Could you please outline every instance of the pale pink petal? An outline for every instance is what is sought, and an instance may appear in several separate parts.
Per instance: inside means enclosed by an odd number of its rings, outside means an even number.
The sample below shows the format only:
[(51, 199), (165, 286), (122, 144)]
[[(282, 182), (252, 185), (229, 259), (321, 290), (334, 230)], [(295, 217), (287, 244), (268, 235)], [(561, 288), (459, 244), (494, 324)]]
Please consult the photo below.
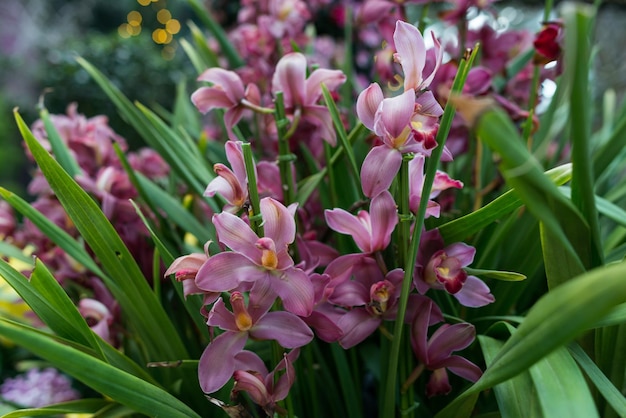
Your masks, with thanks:
[(227, 141), (225, 145), (225, 150), (228, 161), (231, 167), (234, 174), (239, 182), (239, 184), (245, 187), (247, 184), (247, 176), (244, 159), (241, 141)]
[(284, 348), (292, 348), (304, 346), (310, 342), (313, 338), (313, 333), (303, 320), (297, 316), (289, 312), (281, 311), (270, 312), (263, 316), (250, 330), (250, 336), (256, 339), (263, 340), (274, 339)]
[(201, 113), (206, 113), (215, 108), (231, 108), (234, 104), (227, 94), (223, 90), (213, 87), (199, 87), (191, 96), (191, 101)]
[(272, 93), (283, 92), (284, 102), (286, 108), (298, 105), (303, 105), (305, 100), (305, 92), (307, 63), (304, 55), (297, 52), (293, 52), (285, 55), (278, 61), (272, 80)]
[(243, 220), (232, 214), (227, 212), (223, 212), (213, 216), (213, 223), (216, 229), (219, 241), (234, 251), (242, 254), (261, 265), (261, 252), (255, 245), (259, 238)]
[(235, 318), (232, 312), (227, 309), (221, 296), (215, 303), (209, 312), (207, 319), (207, 325), (220, 328), (224, 330), (236, 332), (240, 331), (235, 321)]
[(272, 400), (263, 380), (261, 380), (261, 376), (244, 370), (237, 370), (232, 374), (236, 383), (233, 391), (233, 395), (242, 391), (246, 392), (250, 398), (255, 404), (263, 406), (270, 404)]
[(342, 348), (347, 349), (352, 347), (363, 341), (375, 331), (381, 323), (381, 319), (379, 318), (373, 317), (364, 309), (357, 308), (347, 312), (340, 320), (339, 325), (342, 329), (344, 334), (339, 341)]
[(182, 270), (193, 271), (197, 272), (200, 268), (208, 259), (207, 255), (203, 253), (194, 253), (187, 255), (176, 258), (169, 267), (164, 274), (164, 277), (168, 276)]
[(445, 172), (441, 171), (437, 171), (435, 177), (432, 187), (430, 198), (434, 198), (438, 196), (441, 191), (446, 190), (450, 188), (455, 188), (459, 189), (463, 188), (463, 184), (461, 181), (455, 180), (449, 177)]
[(416, 102), (419, 106), (419, 113), (428, 116), (438, 118), (443, 115), (443, 109), (430, 90), (428, 90), (420, 93), (418, 97), (416, 98)]
[(371, 202), (370, 207), (370, 212), (372, 231), (372, 251), (384, 250), (389, 244), (391, 237), (393, 231), (398, 222), (397, 209), (394, 199), (389, 192), (385, 190), (374, 197)]
[(305, 117), (319, 128), (319, 136), (334, 147), (336, 144), (336, 135), (334, 126), (329, 111), (325, 106), (317, 105), (308, 105), (305, 109), (303, 115)]
[(329, 92), (334, 90), (346, 81), (346, 77), (342, 71), (338, 70), (320, 69), (315, 69), (306, 81), (306, 100), (305, 105), (314, 104), (319, 100), (322, 95), (321, 85), (325, 84)]
[(211, 257), (200, 269), (197, 274), (195, 280), (197, 287), (203, 290), (211, 292), (221, 292), (233, 290), (238, 287), (240, 282), (252, 282), (267, 275), (267, 271), (244, 256), (240, 254), (232, 252), (223, 252)]
[(200, 75), (197, 80), (209, 82), (214, 84), (213, 88), (222, 90), (229, 98), (232, 104), (237, 104), (244, 96), (244, 87), (241, 78), (235, 72), (216, 67), (214, 67), (207, 70)]
[(475, 248), (464, 243), (459, 242), (452, 244), (445, 248), (445, 251), (448, 257), (454, 257), (458, 259), (461, 266), (465, 267), (469, 265), (473, 262), (474, 256), (476, 252)]
[(308, 316), (312, 312), (314, 301), (314, 289), (309, 277), (301, 270), (293, 267), (281, 272), (274, 272), (278, 275), (270, 275), (271, 285), (273, 289), (280, 297), (286, 310), (300, 316)]
[(238, 123), (242, 116), (245, 109), (241, 106), (233, 106), (227, 110), (224, 114), (224, 124), (226, 128), (228, 137), (231, 140), (237, 140), (237, 137), (232, 130), (234, 126)]
[(494, 302), (495, 298), (491, 293), (489, 287), (480, 279), (474, 276), (468, 276), (460, 291), (453, 295), (463, 306), (472, 307), (481, 307)]
[(198, 368), (198, 374), (200, 386), (204, 393), (211, 393), (215, 392), (224, 386), (233, 375), (236, 366), (235, 355), (239, 353), (243, 348), (247, 340), (247, 333), (241, 333), (225, 332), (210, 343), (204, 351), (199, 361)]
[[(288, 394), (291, 387), (295, 381), (295, 371), (293, 364), (298, 357), (300, 352), (299, 348), (295, 348), (288, 354), (284, 358), (277, 366), (272, 373), (271, 380), (274, 381), (274, 373), (281, 370), (286, 369), (285, 373), (280, 376), (273, 389), (273, 401), (280, 401), (287, 397)], [(266, 380), (270, 380), (270, 376)]]
[(359, 120), (370, 130), (374, 131), (375, 116), (378, 109), (384, 98), (381, 87), (377, 83), (373, 83), (360, 93), (357, 99), (356, 110)]
[(277, 251), (282, 251), (295, 240), (296, 227), (294, 218), (291, 212), (283, 205), (279, 202), (269, 197), (260, 200), (260, 208), (263, 220), (263, 224), (265, 236), (271, 238), (275, 243)]
[[(330, 210), (325, 210), (325, 218), (327, 223), (330, 228), (340, 233), (352, 236), (356, 244), (360, 250), (366, 253), (371, 252), (371, 232), (368, 218), (364, 223), (364, 217), (362, 216), (357, 217), (342, 209), (338, 208)], [(369, 216), (366, 212), (362, 211), (362, 214)]]
[[(435, 37), (434, 32), (430, 32), (433, 40), (435, 50), (436, 58), (435, 66), (432, 72), (426, 77), (425, 77), (421, 84), (417, 86), (418, 90), (426, 88), (430, 85), (434, 78), (442, 62), (443, 56), (443, 49), (438, 39)], [(406, 83), (405, 86), (406, 89)]]
[(426, 47), (421, 32), (414, 26), (402, 21), (397, 21), (393, 37), (396, 51), (395, 58), (401, 64), (404, 74), (404, 86), (405, 90), (412, 90), (421, 86), (423, 81), (422, 73), (425, 65), (426, 53)]
[(389, 188), (400, 168), (402, 161), (402, 155), (398, 150), (382, 145), (372, 148), (365, 158), (361, 168), (361, 184), (365, 195), (370, 198)]
[[(415, 92), (409, 89), (399, 96), (385, 99), (381, 102), (374, 125), (374, 130), (380, 137), (385, 132), (391, 135), (394, 139), (400, 137), (403, 132), (410, 124), (415, 108)], [(387, 138), (383, 138), (385, 141), (387, 144)]]

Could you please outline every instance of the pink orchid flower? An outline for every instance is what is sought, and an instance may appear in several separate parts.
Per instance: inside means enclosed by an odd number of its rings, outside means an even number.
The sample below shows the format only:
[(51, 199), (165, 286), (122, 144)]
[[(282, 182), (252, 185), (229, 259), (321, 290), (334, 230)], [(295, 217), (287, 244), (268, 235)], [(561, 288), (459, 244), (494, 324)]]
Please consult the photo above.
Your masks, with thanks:
[(198, 77), (198, 81), (203, 81), (212, 83), (213, 85), (209, 87), (205, 86), (199, 88), (191, 95), (191, 100), (201, 113), (206, 113), (215, 108), (222, 108), (227, 109), (224, 115), (224, 121), (229, 139), (233, 140), (237, 139), (232, 130), (232, 129), (241, 118), (246, 107), (246, 103), (250, 103), (254, 105), (260, 105), (260, 93), (256, 85), (250, 84), (244, 89), (243, 82), (237, 73), (220, 68), (215, 67), (207, 70)]
[[(299, 348), (295, 348), (285, 355), (273, 371), (269, 374), (261, 359), (257, 363), (261, 366), (257, 369), (236, 370), (233, 376), (235, 384), (231, 394), (231, 398), (237, 395), (238, 392), (247, 392), (253, 402), (262, 407), (267, 416), (275, 416), (275, 413), (285, 416), (288, 413), (276, 403), (279, 401), (285, 399), (288, 394), (291, 387), (295, 381), (295, 371), (293, 363), (299, 355)], [(277, 380), (274, 377), (278, 371), (286, 370)], [(249, 354), (256, 356), (253, 352)]]
[(379, 194), (371, 200), (369, 212), (362, 210), (355, 216), (344, 210), (339, 208), (325, 211), (325, 218), (327, 223), (330, 228), (338, 232), (352, 236), (356, 244), (362, 252), (367, 254), (383, 250), (389, 245), (391, 238), (391, 234), (398, 222), (397, 211), (394, 199), (389, 192), (385, 191)]
[(311, 313), (314, 302), (314, 289), (306, 273), (295, 266), (288, 252), (288, 247), (295, 239), (296, 228), (293, 212), (274, 199), (267, 197), (260, 200), (260, 209), (264, 224), (265, 237), (259, 238), (246, 222), (231, 213), (223, 212), (214, 216), (213, 220), (220, 242), (233, 250), (213, 255), (199, 270), (196, 277), (196, 285), (201, 289), (211, 292), (220, 292), (234, 290), (243, 283), (266, 284), (281, 298), (286, 309), (298, 315), (307, 316)]
[(176, 258), (164, 273), (164, 278), (173, 274), (176, 280), (183, 283), (183, 293), (185, 298), (190, 295), (195, 294), (204, 294), (203, 304), (210, 304), (216, 301), (220, 294), (217, 292), (206, 292), (196, 286), (195, 279), (197, 274), (200, 269), (209, 258), (208, 248), (212, 241), (208, 241), (204, 246), (204, 253), (193, 253)]
[(450, 392), (451, 388), (446, 369), (459, 376), (472, 382), (477, 381), (482, 374), (480, 368), (468, 360), (460, 356), (452, 355), (453, 352), (461, 350), (469, 346), (475, 338), (475, 327), (468, 323), (460, 323), (452, 325), (446, 324), (439, 327), (428, 340), (427, 336), (428, 328), (432, 323), (432, 314), (439, 310), (432, 301), (428, 300), (426, 306), (418, 312), (413, 322), (411, 332), (411, 343), (414, 353), (426, 369), (433, 371), (426, 388), (427, 396), (444, 395)]
[(104, 304), (94, 299), (84, 298), (79, 301), (78, 308), (79, 312), (85, 319), (92, 330), (104, 340), (113, 346), (115, 343), (115, 337), (111, 331), (114, 321), (114, 316)]
[(274, 293), (266, 287), (255, 292), (251, 292), (248, 307), (245, 306), (243, 295), (239, 291), (232, 292), (230, 300), (233, 312), (229, 311), (220, 297), (214, 305), (208, 315), (207, 325), (221, 328), (226, 331), (216, 338), (207, 346), (200, 359), (198, 368), (201, 388), (206, 393), (212, 393), (220, 389), (231, 378), (237, 367), (236, 355), (242, 351), (248, 339), (252, 338), (256, 340), (276, 340), (282, 347), (289, 348), (300, 347), (309, 343), (313, 338), (313, 333), (307, 325), (298, 317), (292, 313), (283, 311), (269, 312), (275, 298)]
[[(425, 156), (421, 154), (416, 154), (413, 159), (409, 163), (409, 196), (410, 210), (414, 213), (418, 213), (421, 198), (424, 180), (424, 170)], [(443, 191), (450, 188), (456, 188), (461, 189), (464, 185), (460, 181), (451, 179), (445, 172), (438, 170), (435, 175), (431, 191), (429, 198), (434, 199)], [(440, 215), (440, 205), (432, 200), (429, 200), (426, 212), (426, 217), (433, 216), (438, 218)]]
[(477, 277), (468, 275), (464, 268), (473, 262), (475, 251), (473, 247), (463, 243), (455, 243), (445, 247), (442, 238), (437, 229), (423, 233), (414, 276), (414, 282), (418, 291), (422, 294), (426, 293), (430, 288), (444, 290), (451, 294), (463, 305), (469, 307), (481, 307), (493, 302), (495, 299), (487, 285)]
[(204, 193), (205, 196), (212, 197), (218, 192), (228, 203), (224, 210), (235, 212), (244, 205), (248, 198), (247, 176), (245, 166), (242, 148), (240, 141), (227, 141), (225, 145), (226, 156), (232, 168), (232, 169), (219, 162), (213, 165), (214, 171), (217, 175), (208, 185)]
[(321, 84), (325, 84), (331, 92), (346, 81), (346, 76), (339, 70), (316, 69), (306, 78), (307, 66), (306, 56), (297, 52), (291, 52), (282, 57), (277, 64), (272, 80), (272, 93), (282, 92), (284, 96), (284, 103), (287, 114), (293, 116), (299, 112), (302, 120), (306, 120), (317, 126), (321, 137), (334, 146), (336, 142), (336, 136), (330, 114), (326, 106), (316, 104), (322, 96)]
[(410, 90), (420, 91), (428, 87), (432, 81), (443, 59), (443, 51), (439, 42), (432, 32), (431, 32), (435, 49), (436, 59), (434, 68), (430, 74), (426, 76), (423, 75), (424, 68), (426, 63), (426, 46), (421, 33), (415, 26), (399, 20), (396, 22), (396, 26), (393, 37), (396, 50), (394, 58), (402, 67), (404, 74), (404, 87), (405, 91)]

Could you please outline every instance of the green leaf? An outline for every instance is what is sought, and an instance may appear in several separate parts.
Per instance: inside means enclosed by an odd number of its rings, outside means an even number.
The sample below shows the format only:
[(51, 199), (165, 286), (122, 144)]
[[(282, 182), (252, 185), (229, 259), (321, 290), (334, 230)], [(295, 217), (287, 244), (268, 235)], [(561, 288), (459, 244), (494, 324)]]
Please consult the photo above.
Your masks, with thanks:
[[(143, 340), (150, 357), (160, 359), (179, 359), (187, 357), (187, 352), (165, 312), (152, 292), (141, 270), (111, 224), (91, 197), (84, 192), (81, 188), (59, 165), (46, 151), (33, 136), (18, 113), (16, 111), (15, 116), (21, 133), (35, 159), (53, 191), (80, 233), (108, 274), (105, 283), (119, 304), (134, 332)], [(162, 335), (169, 335), (166, 340)]]
[(476, 383), (440, 412), (436, 417), (467, 417), (467, 414), (455, 414), (460, 405), (464, 405), (481, 391), (492, 387), (513, 377), (526, 370), (541, 359), (560, 347), (568, 343), (583, 332), (592, 327), (610, 312), (613, 307), (626, 302), (626, 281), (622, 279), (626, 274), (626, 261), (606, 267), (597, 268), (565, 283), (551, 291), (538, 300), (518, 329), (493, 358), (490, 366)]
[(465, 269), (467, 273), (477, 276), (504, 281), (522, 281), (528, 278), (524, 275), (519, 273), (506, 271), (489, 270), (468, 268), (466, 267)]
[(597, 366), (578, 344), (571, 343), (568, 348), (572, 356), (581, 367), (586, 374), (611, 407), (615, 410), (619, 416), (626, 416), (626, 399), (623, 395), (602, 372)]
[(565, 347), (560, 347), (532, 366), (529, 370), (544, 417), (569, 417), (590, 418), (599, 417), (595, 404), (584, 377), (569, 353)]
[[(493, 222), (512, 212), (523, 205), (523, 203), (514, 190), (509, 190), (488, 204), (477, 210), (440, 226), (439, 230), (445, 242), (451, 243), (462, 241), (478, 232)], [(571, 164), (565, 164), (554, 168), (545, 172), (546, 176), (556, 185), (563, 185), (571, 179)]]
[(47, 134), (47, 138), (50, 144), (52, 151), (55, 156), (55, 158), (70, 176), (74, 177), (82, 172), (82, 171), (77, 162), (70, 152), (68, 147), (61, 138), (55, 126), (51, 120), (50, 115), (47, 109), (43, 108), (40, 112), (40, 117), (43, 122), (45, 130)]
[(81, 399), (81, 400), (66, 402), (40, 408), (33, 408), (17, 410), (9, 413), (2, 416), (2, 418), (15, 418), (39, 416), (47, 416), (63, 414), (94, 414), (107, 407), (114, 404), (112, 402), (102, 399)]
[[(33, 266), (33, 258), (25, 254), (23, 250), (5, 241), (0, 241), (0, 256), (11, 258), (27, 264)], [(0, 189), (0, 195), (1, 193), (3, 189)]]
[(63, 372), (73, 377), (100, 393), (139, 412), (150, 416), (185, 417), (198, 417), (200, 416), (172, 395), (162, 389), (80, 351), (56, 341), (32, 328), (0, 318), (0, 332), (3, 336), (53, 364)]

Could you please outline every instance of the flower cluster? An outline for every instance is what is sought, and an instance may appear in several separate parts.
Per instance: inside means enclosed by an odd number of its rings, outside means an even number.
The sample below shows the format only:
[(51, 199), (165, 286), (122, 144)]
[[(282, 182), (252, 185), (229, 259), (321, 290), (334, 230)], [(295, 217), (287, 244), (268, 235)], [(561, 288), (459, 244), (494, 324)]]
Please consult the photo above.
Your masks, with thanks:
[[(198, 80), (212, 83), (193, 92), (192, 101), (203, 114), (219, 107), (226, 110), (224, 120), (229, 140), (224, 144), (229, 167), (219, 162), (213, 167), (217, 176), (207, 187), (205, 196), (221, 195), (227, 205), (212, 218), (221, 252), (211, 254), (212, 243), (207, 243), (204, 253), (194, 253), (177, 258), (165, 273), (183, 282), (186, 295), (202, 293), (205, 319), (213, 337), (200, 358), (198, 373), (202, 390), (210, 395), (234, 378), (233, 395), (244, 391), (269, 414), (278, 409), (277, 400), (283, 399), (294, 379), (292, 365), (300, 348), (311, 342), (315, 334), (321, 341), (336, 342), (346, 349), (360, 344), (389, 321), (396, 321), (405, 271), (398, 261), (398, 249), (391, 246), (392, 237), (399, 227), (398, 206), (390, 189), (404, 161), (408, 161), (410, 210), (417, 215), (424, 185), (424, 162), (438, 145), (435, 139), (442, 110), (432, 91), (428, 89), (442, 64), (443, 50), (434, 35), (434, 63), (427, 62), (430, 54), (418, 28), (399, 20), (394, 29), (395, 60), (402, 66), (404, 91), (387, 99), (378, 83), (373, 83), (357, 97), (356, 112), (362, 123), (376, 135), (375, 143), (363, 161), (360, 172), (362, 190), (370, 207), (354, 213), (339, 207), (322, 210), (323, 205), (314, 195), (302, 207), (285, 197), (290, 183), (275, 187), (280, 174), (281, 141), (304, 140), (314, 156), (325, 142), (336, 145), (336, 136), (328, 108), (319, 104), (323, 83), (331, 92), (347, 79), (341, 71), (318, 68), (309, 72), (305, 56), (295, 51), (285, 55), (276, 63), (269, 92), (264, 92), (261, 85), (249, 83), (247, 88), (238, 73), (218, 68), (207, 69)], [(480, 378), (481, 370), (468, 360), (451, 354), (468, 346), (474, 340), (474, 327), (468, 323), (445, 324), (442, 313), (428, 291), (446, 291), (467, 307), (480, 307), (495, 301), (486, 284), (463, 269), (473, 262), (475, 249), (463, 243), (445, 245), (436, 229), (424, 233), (410, 286), (409, 304), (404, 320), (410, 327), (413, 350), (422, 370), (433, 370), (426, 392), (430, 396), (450, 392), (446, 369), (473, 382)], [(244, 144), (234, 132), (244, 110), (264, 116), (275, 109), (262, 106), (261, 97), (275, 97), (281, 93), (289, 127), (273, 139), (274, 145), (259, 152), (268, 157), (250, 167), (245, 164)], [(247, 350), (249, 340), (270, 342), (289, 351), (276, 367), (288, 370), (275, 385), (259, 364), (259, 357)], [(435, 199), (444, 190), (463, 187), (463, 183), (438, 170), (427, 204), (426, 216), (440, 217), (441, 209)], [(337, 245), (338, 235), (329, 241), (320, 239), (319, 230), (326, 236), (333, 231), (353, 237), (356, 252)], [(258, 203), (259, 213), (254, 212), (253, 186), (261, 197)], [(290, 167), (289, 176), (302, 174), (302, 170)], [(452, 160), (452, 153), (444, 148), (443, 159)], [(256, 138), (249, 142), (261, 150)], [(430, 337), (429, 327), (439, 326)], [(300, 130), (306, 125), (306, 135)]]
[(25, 407), (41, 407), (78, 399), (80, 398), (80, 393), (72, 387), (72, 383), (68, 377), (62, 374), (58, 370), (51, 368), (41, 369), (31, 368), (26, 373), (14, 377), (5, 379), (0, 386), (0, 399), (12, 402)]

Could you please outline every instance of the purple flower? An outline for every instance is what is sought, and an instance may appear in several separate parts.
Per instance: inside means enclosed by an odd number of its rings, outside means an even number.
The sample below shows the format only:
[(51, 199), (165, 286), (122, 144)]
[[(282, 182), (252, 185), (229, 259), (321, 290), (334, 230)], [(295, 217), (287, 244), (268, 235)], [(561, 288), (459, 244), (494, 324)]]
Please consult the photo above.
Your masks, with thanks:
[(6, 400), (10, 401), (25, 407), (31, 407), (35, 408), (42, 407), (68, 401), (75, 400), (80, 398), (80, 393), (72, 388), (70, 379), (55, 369), (49, 368), (41, 370), (32, 368), (24, 374), (11, 378), (6, 379), (0, 386), (0, 396)]
[(325, 84), (330, 92), (345, 82), (346, 76), (339, 70), (316, 69), (307, 77), (307, 65), (306, 58), (302, 53), (292, 52), (282, 57), (277, 64), (272, 80), (272, 93), (283, 92), (285, 109), (288, 115), (300, 114), (302, 119), (313, 123), (319, 130), (320, 136), (333, 146), (336, 144), (336, 136), (330, 114), (326, 106), (316, 104), (322, 96), (321, 84)]
[[(409, 192), (410, 210), (414, 213), (418, 212), (421, 198), (424, 180), (424, 170), (425, 156), (421, 154), (416, 154), (413, 159), (409, 162)], [(444, 190), (451, 188), (457, 188), (459, 189), (463, 187), (463, 183), (457, 180), (452, 180), (445, 172), (437, 170), (429, 198), (434, 199)], [(429, 200), (426, 212), (426, 217), (431, 216), (440, 217), (440, 205), (432, 200)]]
[(227, 212), (214, 215), (213, 220), (220, 242), (234, 251), (216, 254), (207, 260), (197, 273), (196, 284), (200, 289), (211, 292), (221, 292), (236, 289), (242, 283), (251, 283), (268, 286), (281, 298), (286, 309), (298, 315), (307, 316), (312, 312), (315, 291), (306, 273), (295, 266), (288, 252), (288, 245), (294, 241), (296, 229), (293, 213), (279, 202), (271, 198), (262, 198), (261, 207), (265, 236), (261, 238), (241, 219)]
[(475, 364), (460, 356), (452, 355), (453, 352), (461, 350), (469, 346), (475, 338), (475, 327), (468, 323), (461, 323), (452, 325), (446, 324), (439, 327), (428, 340), (427, 338), (428, 328), (433, 322), (432, 315), (439, 310), (433, 302), (428, 300), (425, 307), (418, 311), (412, 324), (411, 335), (411, 342), (414, 353), (427, 369), (433, 372), (427, 385), (426, 392), (429, 397), (446, 394), (451, 390), (446, 369), (459, 376), (473, 382), (477, 381), (483, 373)]
[(275, 299), (274, 293), (266, 287), (255, 286), (251, 292), (248, 308), (246, 308), (242, 294), (236, 291), (232, 293), (230, 300), (233, 312), (228, 311), (221, 297), (214, 304), (208, 316), (207, 322), (208, 326), (215, 326), (225, 330), (207, 346), (200, 359), (199, 366), (199, 379), (202, 390), (206, 393), (212, 393), (218, 390), (232, 377), (237, 365), (235, 356), (242, 351), (248, 339), (263, 340), (273, 339), (286, 348), (296, 348), (307, 344), (313, 339), (313, 333), (307, 325), (298, 317), (292, 313), (283, 311), (275, 312), (268, 312)]
[(388, 246), (391, 239), (391, 235), (398, 222), (397, 209), (393, 198), (389, 192), (384, 191), (372, 199), (370, 206), (370, 212), (362, 210), (355, 216), (344, 210), (339, 208), (325, 211), (326, 222), (330, 228), (338, 232), (352, 236), (356, 244), (362, 252), (367, 254), (383, 250)]
[(462, 305), (470, 307), (480, 307), (491, 303), (495, 300), (488, 286), (481, 280), (474, 276), (468, 275), (464, 268), (472, 263), (475, 253), (475, 248), (463, 243), (455, 243), (445, 247), (442, 238), (437, 229), (423, 233), (414, 276), (414, 282), (418, 291), (422, 294), (426, 293), (430, 288), (444, 290), (453, 295)]

